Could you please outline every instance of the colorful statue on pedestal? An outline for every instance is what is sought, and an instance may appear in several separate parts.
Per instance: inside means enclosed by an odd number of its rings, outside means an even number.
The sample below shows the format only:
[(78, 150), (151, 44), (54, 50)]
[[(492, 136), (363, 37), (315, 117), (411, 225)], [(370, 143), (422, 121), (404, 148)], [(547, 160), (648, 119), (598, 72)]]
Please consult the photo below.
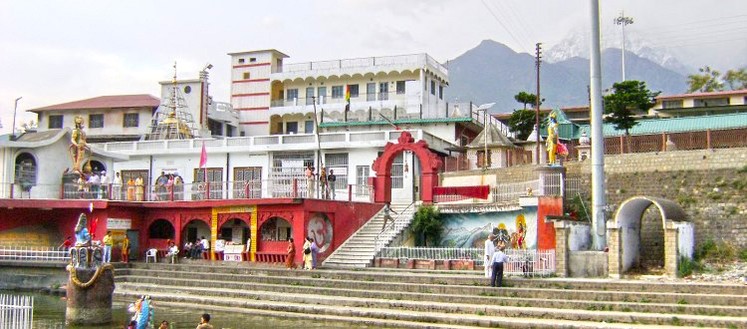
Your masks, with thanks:
[(84, 173), (90, 172), (90, 165), (87, 160), (90, 156), (91, 151), (86, 141), (86, 135), (83, 129), (83, 118), (80, 116), (76, 116), (74, 120), (75, 126), (71, 134), (71, 143), (69, 150), (73, 164), (71, 172), (79, 174), (82, 177)]
[(546, 147), (548, 154), (548, 165), (556, 165), (556, 160), (558, 144), (558, 125), (556, 115), (553, 111), (549, 116), (547, 130), (548, 135), (546, 141)]

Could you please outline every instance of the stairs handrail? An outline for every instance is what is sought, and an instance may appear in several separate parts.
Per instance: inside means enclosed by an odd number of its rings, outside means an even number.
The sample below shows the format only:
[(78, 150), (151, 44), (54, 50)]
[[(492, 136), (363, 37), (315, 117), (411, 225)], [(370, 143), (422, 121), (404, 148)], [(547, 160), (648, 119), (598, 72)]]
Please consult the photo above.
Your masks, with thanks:
[[(392, 220), (392, 223), (385, 226), (382, 231), (377, 234), (375, 240), (375, 247), (374, 254), (378, 253), (381, 248), (385, 246), (380, 242), (385, 240), (384, 245), (390, 241), (385, 241), (386, 240), (381, 238), (383, 234), (390, 235), (390, 231), (397, 231), (398, 225), (400, 229), (406, 226), (411, 222), (412, 218), (405, 224), (400, 224), (404, 221), (399, 218), (407, 214), (409, 209), (414, 206), (418, 202), (414, 201), (398, 213), (396, 215)], [(395, 233), (398, 234), (399, 230)], [(409, 215), (412, 216), (412, 214)]]

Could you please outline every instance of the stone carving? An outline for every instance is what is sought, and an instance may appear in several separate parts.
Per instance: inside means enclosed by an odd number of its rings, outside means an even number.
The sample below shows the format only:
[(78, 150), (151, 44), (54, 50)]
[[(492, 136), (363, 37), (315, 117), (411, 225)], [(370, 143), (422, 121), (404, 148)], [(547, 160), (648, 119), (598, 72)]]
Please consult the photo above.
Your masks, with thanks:
[(91, 150), (86, 141), (86, 134), (83, 129), (83, 118), (80, 116), (76, 116), (74, 120), (75, 126), (71, 134), (71, 144), (69, 148), (69, 152), (72, 160), (72, 172), (79, 174), (82, 178), (85, 173), (90, 173), (91, 170), (90, 165), (87, 161), (90, 157)]

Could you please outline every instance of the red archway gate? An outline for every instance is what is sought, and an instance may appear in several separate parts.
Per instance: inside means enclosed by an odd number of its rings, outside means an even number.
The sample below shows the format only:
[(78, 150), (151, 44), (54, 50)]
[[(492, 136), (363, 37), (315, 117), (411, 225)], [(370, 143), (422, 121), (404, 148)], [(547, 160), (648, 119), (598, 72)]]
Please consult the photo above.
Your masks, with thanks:
[(380, 203), (391, 202), (391, 166), (396, 156), (405, 151), (411, 151), (417, 156), (421, 166), (421, 200), (425, 203), (433, 203), (433, 189), (438, 183), (438, 172), (442, 164), (442, 162), (436, 154), (429, 150), (428, 145), (424, 140), (415, 141), (409, 132), (403, 131), (398, 139), (398, 144), (389, 143), (384, 147), (383, 154), (374, 161), (372, 168), (376, 174), (374, 181), (374, 201)]

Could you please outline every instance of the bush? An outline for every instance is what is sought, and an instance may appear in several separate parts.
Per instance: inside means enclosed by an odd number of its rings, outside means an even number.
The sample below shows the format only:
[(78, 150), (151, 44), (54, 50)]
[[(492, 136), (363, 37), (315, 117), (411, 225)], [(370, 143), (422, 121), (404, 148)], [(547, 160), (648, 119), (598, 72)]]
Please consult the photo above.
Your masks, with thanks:
[(695, 271), (699, 271), (702, 269), (702, 265), (696, 261), (680, 255), (680, 258), (678, 264), (677, 273), (680, 278), (689, 276)]
[(739, 253), (739, 259), (742, 261), (746, 261), (747, 263), (747, 248), (743, 248)]
[(710, 238), (696, 248), (695, 255), (695, 260), (699, 262), (708, 262), (721, 263), (735, 260), (737, 255), (737, 249), (731, 244), (724, 241), (719, 241), (717, 242)]

